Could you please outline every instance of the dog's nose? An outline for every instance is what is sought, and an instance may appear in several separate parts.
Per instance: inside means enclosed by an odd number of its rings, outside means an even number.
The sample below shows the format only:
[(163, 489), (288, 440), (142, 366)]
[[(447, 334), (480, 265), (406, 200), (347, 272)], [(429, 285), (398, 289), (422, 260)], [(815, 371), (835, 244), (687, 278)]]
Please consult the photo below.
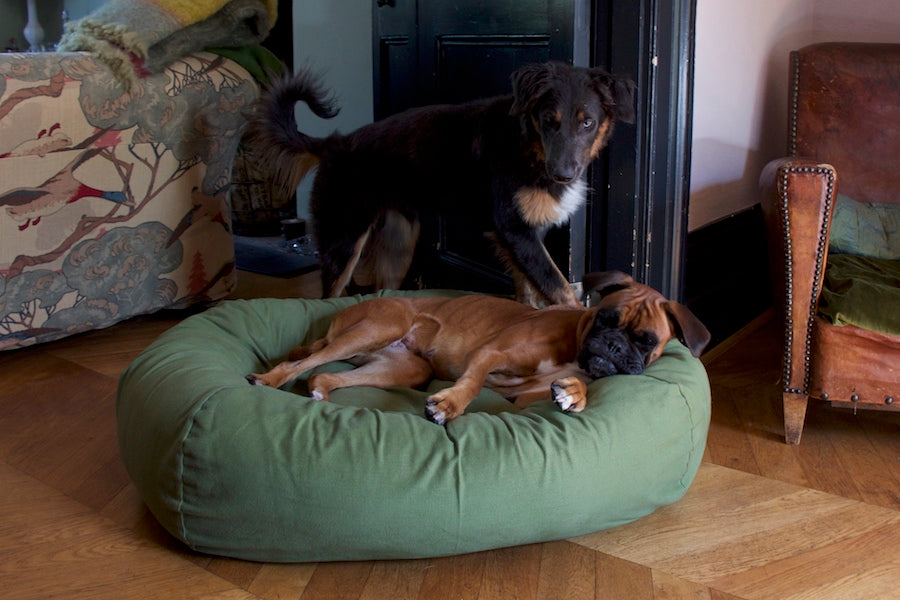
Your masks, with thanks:
[(565, 184), (571, 183), (573, 181), (578, 177), (579, 173), (577, 166), (572, 165), (566, 166), (562, 165), (558, 165), (551, 171), (551, 176), (556, 183)]
[(616, 374), (617, 370), (614, 364), (606, 358), (598, 356), (589, 356), (578, 362), (581, 368), (594, 378), (600, 378)]
[(548, 162), (547, 167), (548, 173), (554, 182), (561, 184), (568, 184), (575, 180), (580, 174), (580, 170), (578, 164), (573, 161), (562, 160), (557, 162), (553, 161)]
[(569, 184), (579, 178), (582, 172), (582, 168), (576, 164), (571, 165), (558, 165), (551, 171), (551, 176), (556, 183), (563, 184)]

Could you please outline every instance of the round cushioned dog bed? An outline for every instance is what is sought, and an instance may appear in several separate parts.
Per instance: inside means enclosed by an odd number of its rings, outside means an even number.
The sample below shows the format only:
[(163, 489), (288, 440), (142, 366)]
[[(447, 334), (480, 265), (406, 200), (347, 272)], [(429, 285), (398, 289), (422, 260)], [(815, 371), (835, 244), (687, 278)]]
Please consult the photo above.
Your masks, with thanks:
[(640, 375), (613, 376), (590, 384), (588, 407), (580, 414), (564, 414), (547, 399), (520, 411), (491, 391), (483, 391), (464, 415), (442, 428), (423, 418), (425, 391), (359, 387), (333, 391), (330, 403), (308, 399), (302, 380), (287, 390), (250, 386), (243, 376), (282, 361), (292, 346), (323, 336), (333, 315), (360, 298), (333, 300), (256, 300), (228, 302), (189, 318), (163, 334), (130, 365), (120, 380), (117, 413), (121, 451), (127, 470), (153, 514), (170, 533), (197, 551), (253, 560), (278, 562), (429, 557), (565, 538), (630, 522), (682, 497), (696, 474), (704, 448), (710, 415), (710, 393), (705, 369), (678, 341), (669, 342), (662, 357)]

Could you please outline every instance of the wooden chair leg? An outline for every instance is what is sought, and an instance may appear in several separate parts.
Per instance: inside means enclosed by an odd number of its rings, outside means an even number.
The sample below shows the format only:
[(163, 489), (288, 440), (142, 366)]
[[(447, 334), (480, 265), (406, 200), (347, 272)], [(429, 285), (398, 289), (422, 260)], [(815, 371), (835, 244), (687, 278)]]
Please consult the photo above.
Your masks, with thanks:
[(787, 443), (796, 445), (800, 443), (800, 439), (802, 434), (808, 401), (808, 395), (787, 392), (783, 392), (784, 421), (785, 437)]

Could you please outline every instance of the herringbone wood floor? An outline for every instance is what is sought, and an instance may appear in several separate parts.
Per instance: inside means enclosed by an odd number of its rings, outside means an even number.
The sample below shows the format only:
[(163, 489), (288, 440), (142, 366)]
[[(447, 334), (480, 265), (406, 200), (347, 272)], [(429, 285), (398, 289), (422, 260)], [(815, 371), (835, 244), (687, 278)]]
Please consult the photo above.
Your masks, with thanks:
[[(115, 429), (114, 400), (118, 374), (143, 347), (186, 314), (161, 313), (30, 349), (0, 353), (0, 595), (4, 598), (305, 598), (424, 598), (673, 599), (900, 598), (900, 414), (849, 412), (813, 404), (799, 448), (782, 443), (778, 385), (779, 339), (773, 319), (764, 317), (705, 356), (713, 391), (713, 417), (704, 464), (685, 499), (633, 524), (575, 539), (430, 560), (285, 565), (253, 563), (194, 554), (169, 538), (144, 508), (119, 461)], [(316, 274), (285, 281), (243, 273), (236, 297), (317, 295)]]

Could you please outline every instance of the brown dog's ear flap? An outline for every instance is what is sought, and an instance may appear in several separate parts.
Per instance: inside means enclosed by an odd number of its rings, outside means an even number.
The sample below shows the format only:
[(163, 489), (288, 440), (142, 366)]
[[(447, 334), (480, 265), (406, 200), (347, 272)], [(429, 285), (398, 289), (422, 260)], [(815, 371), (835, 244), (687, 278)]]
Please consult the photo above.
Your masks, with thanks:
[(524, 66), (515, 71), (511, 76), (513, 92), (513, 102), (509, 115), (516, 116), (524, 114), (532, 109), (549, 88), (552, 71), (552, 66), (548, 63), (537, 63)]
[(668, 301), (665, 306), (666, 310), (672, 317), (680, 333), (679, 338), (689, 349), (694, 357), (699, 357), (711, 339), (711, 334), (703, 324), (686, 306), (674, 301)]
[(635, 110), (634, 106), (636, 85), (632, 80), (626, 77), (615, 76), (600, 68), (595, 68), (591, 70), (591, 75), (595, 88), (603, 100), (606, 109), (619, 121), (632, 124), (635, 122)]
[(585, 274), (582, 279), (582, 283), (585, 296), (595, 292), (602, 296), (606, 295), (623, 288), (628, 287), (634, 283), (634, 279), (629, 275), (620, 271), (606, 271), (604, 272), (594, 272)]

